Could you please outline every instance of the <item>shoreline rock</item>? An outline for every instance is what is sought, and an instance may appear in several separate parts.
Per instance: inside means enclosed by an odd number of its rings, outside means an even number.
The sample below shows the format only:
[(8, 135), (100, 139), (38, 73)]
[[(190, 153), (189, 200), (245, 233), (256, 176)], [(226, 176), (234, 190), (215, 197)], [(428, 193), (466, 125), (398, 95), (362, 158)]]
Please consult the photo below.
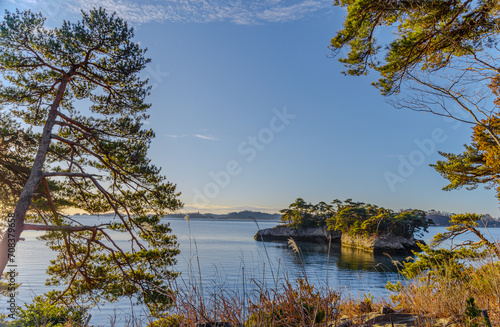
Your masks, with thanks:
[(347, 234), (342, 234), (341, 241), (342, 246), (359, 249), (365, 251), (377, 253), (385, 252), (396, 253), (409, 253), (412, 251), (421, 251), (417, 244), (420, 243), (426, 244), (421, 240), (417, 240), (413, 238), (406, 238), (389, 234), (377, 236), (359, 236), (357, 235), (351, 236)]
[(439, 318), (431, 317), (415, 314), (409, 314), (396, 312), (392, 313), (383, 313), (371, 312), (358, 317), (351, 317), (345, 316), (341, 317), (339, 322), (332, 321), (327, 324), (330, 327), (346, 327), (361, 326), (388, 327), (398, 326), (396, 327), (417, 326), (449, 327), (457, 327), (461, 325), (452, 322), (453, 318)]
[(286, 241), (290, 238), (300, 242), (307, 242), (328, 244), (331, 238), (331, 243), (340, 243), (341, 233), (336, 231), (328, 231), (327, 226), (304, 228), (297, 230), (287, 226), (275, 226), (277, 227), (259, 230), (253, 238), (258, 241)]

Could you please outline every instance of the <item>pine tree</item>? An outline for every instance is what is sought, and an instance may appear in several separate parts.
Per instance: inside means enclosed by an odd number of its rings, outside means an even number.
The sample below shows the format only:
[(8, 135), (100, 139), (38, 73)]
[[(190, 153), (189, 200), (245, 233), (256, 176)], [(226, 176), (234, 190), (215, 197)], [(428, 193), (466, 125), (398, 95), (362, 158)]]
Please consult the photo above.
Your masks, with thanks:
[[(64, 290), (51, 292), (49, 298), (68, 303), (81, 299), (95, 303), (104, 299), (114, 301), (123, 296), (136, 297), (137, 301), (147, 303), (153, 315), (168, 307), (172, 300), (172, 294), (168, 287), (169, 280), (177, 275), (168, 268), (176, 262), (174, 257), (178, 252), (175, 237), (169, 234), (170, 228), (159, 220), (166, 212), (182, 207), (175, 185), (166, 181), (159, 168), (150, 163), (147, 154), (154, 132), (142, 127), (150, 104), (145, 102), (150, 88), (139, 75), (149, 61), (145, 56), (145, 50), (133, 41), (134, 32), (123, 20), (99, 8), (86, 13), (82, 11), (82, 19), (76, 23), (64, 21), (61, 27), (50, 29), (44, 26), (44, 16), (29, 11), (12, 13), (7, 11), (0, 25), (0, 71), (3, 76), (3, 83), (0, 87), (0, 104), (26, 126), (30, 128), (15, 137), (19, 144), (10, 144), (10, 152), (1, 151), (0, 160), (1, 187), (5, 189), (15, 180), (11, 194), (17, 197), (14, 210), (15, 226), (4, 231), (0, 247), (0, 272), (3, 272), (9, 260), (9, 245), (16, 244), (24, 230), (43, 230), (48, 232), (43, 238), (58, 255), (48, 268), (50, 285), (65, 285)], [(109, 223), (96, 226), (82, 225), (61, 211), (66, 207), (78, 208), (92, 214), (112, 212), (116, 215)], [(16, 151), (20, 157), (29, 159), (9, 172), (1, 166)], [(124, 247), (115, 239), (118, 233), (127, 235), (129, 241)], [(24, 152), (18, 150), (23, 142), (29, 143)], [(2, 135), (6, 140), (8, 133)]]

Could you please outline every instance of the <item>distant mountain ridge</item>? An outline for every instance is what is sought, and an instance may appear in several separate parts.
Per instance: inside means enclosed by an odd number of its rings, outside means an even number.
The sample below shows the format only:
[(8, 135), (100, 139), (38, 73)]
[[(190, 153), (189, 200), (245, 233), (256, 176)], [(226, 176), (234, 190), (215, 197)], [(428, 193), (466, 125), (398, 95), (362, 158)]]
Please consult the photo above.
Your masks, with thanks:
[[(450, 216), (455, 215), (451, 213), (445, 213), (433, 211), (427, 212), (426, 217), (430, 219), (434, 222), (435, 226), (450, 226)], [(494, 218), (488, 214), (484, 214), (479, 222), (479, 227), (500, 227), (500, 218)]]
[(272, 220), (279, 220), (282, 216), (279, 214), (271, 214), (263, 212), (244, 210), (245, 211), (232, 212), (225, 214), (199, 213), (201, 212), (185, 213), (176, 213), (167, 215), (164, 217), (171, 218), (183, 218), (187, 215), (191, 219), (241, 219)]

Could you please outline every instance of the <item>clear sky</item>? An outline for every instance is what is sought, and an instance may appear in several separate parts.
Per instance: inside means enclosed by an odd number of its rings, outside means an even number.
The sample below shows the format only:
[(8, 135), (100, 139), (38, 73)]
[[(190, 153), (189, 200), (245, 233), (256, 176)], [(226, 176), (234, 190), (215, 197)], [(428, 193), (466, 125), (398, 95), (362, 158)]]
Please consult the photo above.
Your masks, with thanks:
[(298, 197), (314, 203), (349, 198), (395, 209), (409, 208), (432, 209), (453, 212), (479, 212), (499, 216), (499, 204), (493, 190), (456, 191), (446, 192), (441, 190), (447, 182), (428, 165), (441, 158), (436, 151), (459, 152), (470, 139), (471, 130), (469, 126), (428, 114), (396, 109), (390, 106), (370, 82), (378, 77), (373, 73), (365, 77), (347, 77), (342, 74), (343, 66), (330, 56), (329, 41), (342, 24), (344, 11), (333, 7), (330, 0), (296, 0), (218, 1), (208, 0), (184, 1), (80, 0), (59, 1), (43, 0), (0, 0), (1, 9), (31, 9), (47, 16), (48, 26), (58, 26), (64, 18), (73, 22), (79, 19), (79, 11), (101, 6), (115, 12), (135, 27), (137, 42), (149, 49), (148, 56), (153, 60), (144, 74), (153, 84), (149, 125), (158, 135), (151, 146), (150, 156), (155, 164), (162, 167), (169, 180), (177, 184), (187, 211), (222, 212), (245, 209), (275, 211), (286, 207)]

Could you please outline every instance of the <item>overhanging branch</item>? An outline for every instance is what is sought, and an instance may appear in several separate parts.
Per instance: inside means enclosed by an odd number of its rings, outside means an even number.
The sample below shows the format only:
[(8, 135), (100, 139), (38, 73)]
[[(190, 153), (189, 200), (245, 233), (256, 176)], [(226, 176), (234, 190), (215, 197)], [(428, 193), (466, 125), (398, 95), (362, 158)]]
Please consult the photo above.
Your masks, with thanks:
[(101, 175), (84, 173), (70, 172), (47, 172), (43, 173), (44, 178), (45, 177), (57, 176), (76, 177), (102, 177)]
[(28, 224), (24, 224), (24, 230), (46, 231), (56, 231), (69, 232), (90, 231), (95, 231), (99, 229), (97, 226), (62, 226), (48, 225)]

